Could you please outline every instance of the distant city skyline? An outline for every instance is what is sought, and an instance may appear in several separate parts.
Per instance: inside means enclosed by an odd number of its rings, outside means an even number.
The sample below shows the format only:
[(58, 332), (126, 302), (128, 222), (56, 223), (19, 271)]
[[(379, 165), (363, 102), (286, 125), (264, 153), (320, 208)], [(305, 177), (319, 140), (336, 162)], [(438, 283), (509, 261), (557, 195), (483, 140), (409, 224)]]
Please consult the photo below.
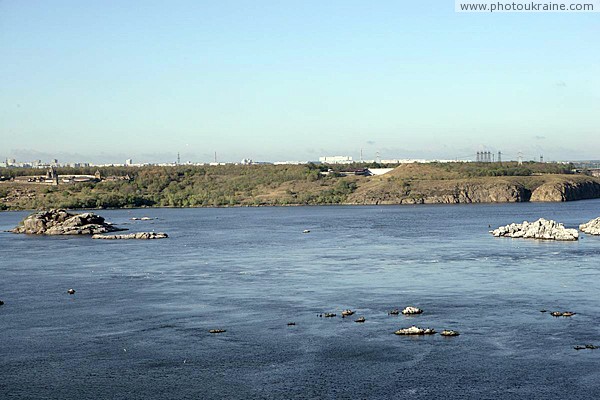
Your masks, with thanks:
[[(335, 153), (324, 153), (319, 156), (305, 159), (282, 158), (272, 159), (261, 159), (249, 157), (243, 157), (235, 159), (217, 156), (217, 163), (285, 163), (327, 162), (323, 158), (343, 157), (349, 157), (352, 162), (376, 162), (390, 163), (395, 160), (413, 160), (417, 162), (430, 161), (462, 161), (467, 162), (486, 161), (493, 162), (498, 161), (498, 153), (501, 153), (501, 161), (528, 161), (555, 162), (578, 161), (598, 161), (600, 157), (592, 158), (549, 158), (543, 152), (535, 155), (519, 152), (513, 154), (486, 150), (487, 159), (483, 151), (459, 157), (429, 157), (422, 155), (413, 155), (395, 156), (377, 153), (371, 156), (363, 153), (362, 159), (359, 152), (357, 157), (351, 154)], [(26, 151), (19, 156), (0, 157), (0, 166), (7, 161), (19, 163), (30, 163), (53, 164), (56, 160), (60, 164), (82, 164), (101, 165), (105, 164), (126, 165), (157, 164), (207, 164), (215, 162), (214, 153), (212, 159), (200, 159), (188, 154), (189, 158), (179, 154), (149, 155), (145, 158), (134, 158), (125, 156), (119, 157), (112, 155), (102, 155), (94, 157), (86, 157), (82, 155), (61, 153), (59, 157), (43, 153)]]
[(0, 98), (0, 160), (11, 158), (28, 161), (58, 159), (70, 162), (121, 163), (130, 158), (137, 162), (174, 162), (180, 152), (181, 161), (212, 162), (215, 150), (220, 161), (235, 162), (247, 158), (259, 161), (316, 160), (321, 156), (348, 155), (358, 160), (362, 149), (364, 159), (386, 158), (465, 159), (479, 151), (504, 152), (508, 161), (522, 151), (524, 159), (579, 160), (600, 159), (600, 54), (597, 42), (600, 32), (597, 14), (455, 14), (453, 1), (425, 0), (417, 2), (340, 0), (291, 2), (257, 1), (127, 1), (86, 2), (58, 0), (51, 2), (0, 2), (0, 59), (0, 74), (4, 77)]

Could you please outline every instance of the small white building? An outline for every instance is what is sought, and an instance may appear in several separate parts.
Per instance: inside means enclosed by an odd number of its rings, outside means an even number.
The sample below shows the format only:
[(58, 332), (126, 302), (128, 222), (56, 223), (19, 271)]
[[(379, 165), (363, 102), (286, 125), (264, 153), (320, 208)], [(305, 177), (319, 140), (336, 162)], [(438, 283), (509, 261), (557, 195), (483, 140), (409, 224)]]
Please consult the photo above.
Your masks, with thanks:
[(393, 168), (368, 168), (368, 170), (369, 174), (373, 176), (378, 175), (383, 175), (395, 169)]
[(354, 162), (351, 156), (322, 156), (324, 157), (319, 157), (319, 161), (324, 164), (349, 164)]

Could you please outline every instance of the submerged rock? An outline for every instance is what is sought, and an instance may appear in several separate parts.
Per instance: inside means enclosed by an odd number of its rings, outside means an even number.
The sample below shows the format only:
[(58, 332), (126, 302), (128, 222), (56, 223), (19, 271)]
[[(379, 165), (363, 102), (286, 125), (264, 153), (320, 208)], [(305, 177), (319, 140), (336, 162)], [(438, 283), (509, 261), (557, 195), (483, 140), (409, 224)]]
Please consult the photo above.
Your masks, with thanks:
[(4, 305), (5, 304), (4, 301), (0, 300), (0, 306)]
[(570, 317), (576, 314), (575, 312), (568, 311), (562, 312), (558, 311), (555, 311), (550, 313), (550, 315), (554, 317)]
[(558, 317), (562, 316), (562, 312), (556, 311), (552, 312), (549, 314), (554, 317)]
[(394, 309), (390, 311), (389, 310), (388, 315), (399, 315), (400, 313), (400, 311), (398, 309)]
[(345, 309), (347, 310), (343, 310), (341, 314), (343, 318), (347, 316), (350, 316), (354, 314), (355, 312), (349, 309)]
[(552, 220), (548, 220), (541, 218), (534, 222), (525, 221), (521, 224), (514, 223), (504, 226), (502, 226), (489, 232), (494, 236), (499, 237), (524, 238), (547, 240), (572, 241), (578, 240), (578, 231), (575, 229), (571, 229), (565, 228), (563, 224)]
[(578, 345), (574, 346), (574, 349), (577, 350), (582, 350), (586, 349), (593, 350), (600, 348), (600, 347), (592, 344), (588, 344), (581, 346), (582, 345)]
[(119, 240), (126, 240), (131, 239), (146, 240), (168, 238), (168, 236), (166, 233), (158, 232), (139, 232), (137, 233), (124, 234), (114, 235), (93, 235), (91, 239), (96, 239)]
[(70, 213), (62, 209), (53, 209), (51, 210), (38, 212), (30, 215), (23, 220), (19, 225), (10, 231), (16, 233), (47, 235), (88, 235), (127, 230), (118, 228), (109, 223), (105, 222), (104, 218), (91, 212), (79, 214)]
[(443, 330), (440, 334), (440, 335), (448, 337), (457, 336), (461, 335), (460, 334), (458, 331), (452, 330)]
[(364, 323), (366, 321), (365, 317), (362, 316), (358, 318), (353, 322), (360, 323)]
[(413, 325), (414, 326), (412, 326), (408, 328), (403, 328), (393, 332), (397, 335), (424, 335), (435, 334), (436, 332), (434, 329), (430, 328), (423, 329)]
[(224, 333), (227, 331), (224, 329), (213, 329), (209, 330), (209, 333), (216, 334), (220, 333)]
[(586, 223), (579, 226), (579, 230), (580, 230), (585, 233), (592, 235), (600, 235), (600, 217), (597, 218), (592, 220)]
[(413, 306), (408, 306), (402, 310), (402, 314), (405, 315), (414, 315), (423, 313), (423, 310)]
[(288, 321), (287, 326), (294, 326), (297, 324), (294, 322), (289, 322)]
[(75, 290), (71, 288), (72, 289), (68, 289), (67, 292), (68, 294), (72, 295), (76, 293), (76, 292)]

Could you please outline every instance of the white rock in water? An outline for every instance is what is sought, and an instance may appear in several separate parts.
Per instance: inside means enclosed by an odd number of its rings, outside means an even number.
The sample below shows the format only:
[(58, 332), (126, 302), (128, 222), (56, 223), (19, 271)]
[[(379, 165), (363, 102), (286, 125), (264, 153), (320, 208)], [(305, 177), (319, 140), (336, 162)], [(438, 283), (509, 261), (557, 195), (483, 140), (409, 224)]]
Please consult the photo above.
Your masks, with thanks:
[(423, 329), (413, 325), (412, 327), (400, 329), (394, 332), (397, 335), (423, 335), (434, 334), (436, 333), (434, 329), (430, 328)]
[(579, 226), (579, 228), (582, 232), (593, 235), (600, 235), (600, 217), (597, 218), (592, 220), (586, 223)]
[(158, 232), (140, 232), (136, 233), (116, 235), (104, 235), (96, 234), (92, 236), (92, 239), (117, 240), (128, 240), (132, 239), (143, 240), (148, 240), (168, 238), (168, 236), (166, 233)]
[(423, 310), (413, 306), (408, 306), (402, 310), (402, 314), (407, 315), (412, 315), (419, 314), (423, 313)]
[(524, 238), (529, 239), (554, 240), (565, 241), (571, 241), (578, 240), (578, 231), (575, 229), (571, 229), (565, 228), (563, 224), (552, 220), (547, 220), (541, 217), (539, 220), (532, 222), (525, 221), (521, 224), (517, 224), (513, 223), (509, 225), (503, 226), (490, 232), (493, 236), (498, 237)]

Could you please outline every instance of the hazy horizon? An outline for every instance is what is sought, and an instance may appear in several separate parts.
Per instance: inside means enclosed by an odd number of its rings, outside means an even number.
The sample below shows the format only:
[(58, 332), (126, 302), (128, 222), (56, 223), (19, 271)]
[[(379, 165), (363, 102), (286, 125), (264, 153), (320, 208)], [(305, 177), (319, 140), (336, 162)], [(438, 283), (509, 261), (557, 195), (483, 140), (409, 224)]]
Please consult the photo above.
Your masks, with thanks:
[(0, 93), (0, 160), (13, 157), (21, 161), (58, 159), (67, 162), (123, 163), (128, 157), (137, 162), (174, 162), (179, 151), (182, 162), (212, 162), (216, 150), (219, 161), (230, 162), (248, 158), (258, 161), (317, 160), (320, 156), (347, 155), (359, 160), (361, 148), (365, 159), (383, 158), (472, 159), (477, 151), (501, 152), (508, 161), (522, 151), (523, 159), (568, 160), (598, 159), (600, 140), (600, 53), (597, 42), (600, 32), (597, 14), (478, 14), (454, 13), (454, 1), (429, 0), (418, 2), (305, 1), (297, 3), (265, 1), (83, 2), (57, 0), (53, 2), (0, 2), (0, 52), (3, 87)]

